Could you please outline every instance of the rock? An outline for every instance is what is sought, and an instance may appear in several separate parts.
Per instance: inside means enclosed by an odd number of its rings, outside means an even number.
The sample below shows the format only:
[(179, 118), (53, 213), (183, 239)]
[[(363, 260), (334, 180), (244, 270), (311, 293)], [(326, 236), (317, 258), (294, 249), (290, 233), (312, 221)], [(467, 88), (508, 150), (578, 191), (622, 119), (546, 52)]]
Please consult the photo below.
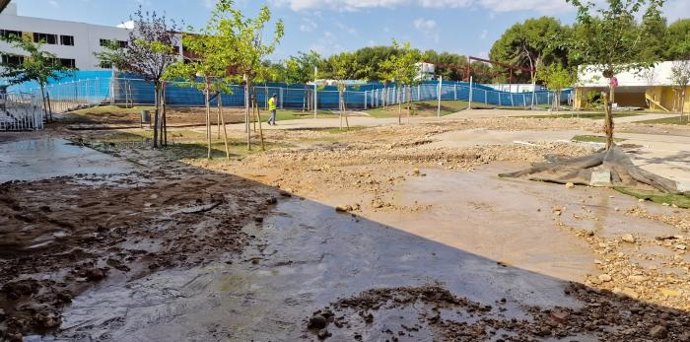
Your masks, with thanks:
[(336, 212), (344, 213), (350, 211), (352, 209), (351, 206), (347, 205), (338, 205), (340, 206), (336, 206), (335, 209)]
[(636, 241), (635, 237), (631, 234), (626, 234), (622, 236), (622, 241), (628, 243), (633, 243), (633, 245)]
[(649, 333), (651, 337), (659, 339), (668, 337), (668, 331), (666, 327), (659, 325), (657, 325), (650, 329)]
[(660, 289), (660, 293), (664, 296), (669, 297), (679, 297), (681, 296), (681, 292), (677, 290), (665, 289), (661, 288), (663, 289)]
[(102, 269), (95, 268), (87, 271), (85, 276), (87, 280), (95, 282), (99, 281), (105, 278), (107, 272)]
[(324, 328), (324, 329), (319, 330), (318, 334), (317, 335), (320, 340), (324, 340), (332, 336), (332, 335), (328, 330)]
[(319, 314), (318, 314), (311, 317), (308, 324), (308, 329), (319, 330), (326, 328), (327, 324), (327, 319), (323, 316)]
[(560, 323), (565, 323), (569, 317), (570, 315), (568, 312), (560, 310), (553, 310), (550, 314), (551, 318)]
[(640, 198), (639, 200), (638, 198), (638, 202), (642, 203), (646, 201), (644, 198)]
[(575, 188), (575, 184), (571, 182), (569, 182), (565, 184), (565, 186), (567, 189), (571, 189)]
[(610, 275), (606, 274), (603, 274), (598, 276), (598, 279), (603, 282), (608, 282), (612, 281), (612, 277)]
[(413, 171), (413, 175), (416, 176), (420, 176), (421, 173), (419, 169), (418, 168), (414, 168)]
[(675, 249), (680, 250), (687, 250), (687, 246), (682, 244), (678, 244), (680, 245), (676, 245), (675, 248)]

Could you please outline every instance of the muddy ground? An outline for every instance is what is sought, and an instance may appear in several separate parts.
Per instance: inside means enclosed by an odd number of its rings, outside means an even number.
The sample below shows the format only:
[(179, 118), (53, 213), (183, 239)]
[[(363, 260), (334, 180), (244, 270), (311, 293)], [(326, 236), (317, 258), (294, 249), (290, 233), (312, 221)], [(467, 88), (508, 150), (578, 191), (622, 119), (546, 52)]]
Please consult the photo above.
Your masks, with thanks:
[[(580, 130), (596, 133), (601, 128), (591, 120), (502, 118), (366, 128), (337, 134), (316, 130), (265, 131), (268, 141), (284, 147), (229, 162), (198, 159), (171, 160), (144, 146), (94, 144), (102, 151), (135, 162), (139, 171), (113, 176), (76, 175), (40, 181), (4, 183), (0, 189), (1, 293), (0, 335), (9, 340), (37, 333), (55, 333), (62, 339), (135, 340), (147, 336), (152, 340), (164, 340), (164, 330), (176, 331), (156, 320), (157, 333), (149, 336), (147, 327), (135, 324), (137, 311), (94, 326), (72, 323), (91, 298), (99, 298), (94, 286), (110, 290), (135, 287), (147, 276), (165, 275), (166, 270), (193, 270), (202, 265), (229, 265), (226, 272), (282, 274), (287, 269), (354, 267), (342, 259), (328, 232), (320, 231), (317, 222), (311, 235), (325, 246), (317, 260), (336, 254), (336, 260), (301, 266), (300, 256), (317, 252), (309, 249), (283, 261), (282, 241), (305, 233), (280, 233), (280, 219), (304, 198), (339, 215), (342, 227), (388, 225), (416, 237), (404, 237), (411, 252), (418, 236), (437, 242), (481, 256), (482, 273), (500, 273), (502, 268), (531, 279), (518, 269), (530, 269), (531, 258), (479, 246), (501, 235), (497, 230), (480, 239), (444, 236), (440, 228), (419, 229), (435, 220), (460, 222), (476, 216), (511, 227), (526, 222), (501, 217), (500, 201), (480, 196), (481, 188), (501, 187), (501, 180), (485, 177), (472, 178), (481, 184), (466, 183), (468, 201), (446, 207), (434, 199), (444, 191), (462, 191), (452, 179), (480, 173), (492, 166), (518, 168), (546, 157), (563, 158), (591, 154), (593, 145), (539, 140), (507, 145), (481, 145), (450, 148), (438, 143), (442, 133), (480, 128), (504, 131), (535, 130)], [(431, 273), (414, 281), (394, 269), (405, 265), (388, 265), (387, 281), (338, 287), (344, 278), (301, 276), (304, 285), (287, 286), (284, 306), (271, 308), (280, 328), (237, 318), (243, 310), (260, 310), (255, 289), (235, 296), (253, 309), (220, 303), (225, 321), (241, 321), (248, 326), (221, 326), (198, 332), (190, 340), (242, 340), (254, 336), (272, 340), (391, 340), (529, 341), (546, 339), (628, 341), (665, 340), (689, 340), (690, 266), (688, 255), (690, 216), (686, 210), (639, 202), (608, 190), (516, 183), (511, 186), (528, 190), (514, 200), (526, 202), (531, 195), (539, 199), (534, 208), (527, 204), (514, 210), (530, 210), (543, 234), (581, 247), (578, 252), (590, 265), (569, 273), (535, 265), (533, 271), (559, 280), (558, 299), (545, 303), (526, 303), (499, 289), (485, 296), (460, 292), (462, 275), (436, 274), (420, 265), (413, 272)], [(322, 280), (333, 286), (333, 291), (319, 292), (318, 300), (297, 300), (293, 297)], [(96, 141), (109, 133), (76, 132), (83, 141)], [(357, 251), (375, 256), (368, 263), (378, 262), (377, 254), (394, 254), (387, 261), (396, 260), (395, 251)], [(266, 219), (275, 224), (276, 232), (255, 233)], [(544, 280), (513, 286), (539, 292)], [(168, 320), (188, 319), (191, 312), (172, 312)], [(274, 204), (291, 201), (273, 221)], [(423, 252), (434, 260), (447, 246)], [(438, 195), (414, 195), (415, 185)], [(432, 178), (452, 177), (430, 189)], [(336, 235), (346, 249), (350, 237)], [(541, 248), (542, 252), (558, 254), (559, 244), (553, 249)], [(531, 240), (519, 245), (529, 254)], [(472, 211), (462, 219), (461, 207)], [(471, 234), (471, 229), (458, 228), (461, 234)], [(62, 324), (64, 309), (70, 324)], [(621, 130), (641, 129), (630, 124)], [(275, 253), (265, 246), (277, 245)]]

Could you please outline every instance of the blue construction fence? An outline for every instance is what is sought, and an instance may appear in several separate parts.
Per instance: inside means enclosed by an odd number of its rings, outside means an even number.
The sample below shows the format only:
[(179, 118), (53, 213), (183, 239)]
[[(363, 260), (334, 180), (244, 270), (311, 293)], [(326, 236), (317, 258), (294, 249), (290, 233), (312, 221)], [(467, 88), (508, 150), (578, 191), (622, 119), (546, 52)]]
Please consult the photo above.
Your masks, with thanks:
[[(426, 81), (420, 84), (408, 87), (402, 87), (395, 84), (371, 83), (347, 86), (343, 93), (346, 109), (359, 110), (386, 106), (408, 101), (408, 96), (414, 101), (438, 100), (447, 101), (470, 101), (474, 104), (492, 107), (522, 107), (551, 105), (554, 100), (553, 92), (544, 91), (515, 93), (496, 90), (486, 85), (455, 82)], [(155, 94), (153, 84), (133, 75), (105, 71), (79, 71), (71, 73), (58, 80), (51, 80), (46, 89), (54, 106), (53, 111), (66, 111), (83, 106), (108, 103), (115, 104), (150, 105), (154, 103)], [(278, 97), (278, 103), (281, 108), (300, 109), (313, 109), (315, 92), (318, 109), (334, 110), (338, 108), (340, 95), (336, 86), (322, 86), (316, 88), (312, 85), (276, 83), (255, 84), (255, 92), (259, 105), (266, 106), (268, 99), (275, 93)], [(174, 106), (204, 106), (204, 95), (202, 91), (184, 83), (166, 82), (166, 104)], [(222, 105), (230, 107), (240, 107), (245, 105), (245, 86), (231, 86), (229, 92), (222, 95)], [(39, 86), (34, 83), (26, 83), (21, 85), (10, 87), (8, 92), (38, 92)], [(573, 90), (567, 89), (561, 93), (561, 103), (570, 101)], [(212, 104), (217, 105), (216, 98)]]

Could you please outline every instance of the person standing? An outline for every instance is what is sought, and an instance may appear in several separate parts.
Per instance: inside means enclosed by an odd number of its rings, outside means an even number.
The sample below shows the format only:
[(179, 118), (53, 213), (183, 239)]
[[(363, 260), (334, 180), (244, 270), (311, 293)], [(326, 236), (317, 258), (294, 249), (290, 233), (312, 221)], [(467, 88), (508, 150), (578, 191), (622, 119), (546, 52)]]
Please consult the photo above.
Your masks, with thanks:
[(269, 100), (268, 104), (269, 110), (271, 114), (269, 119), (268, 122), (269, 125), (276, 125), (276, 121), (277, 103), (277, 94), (274, 93), (270, 99)]

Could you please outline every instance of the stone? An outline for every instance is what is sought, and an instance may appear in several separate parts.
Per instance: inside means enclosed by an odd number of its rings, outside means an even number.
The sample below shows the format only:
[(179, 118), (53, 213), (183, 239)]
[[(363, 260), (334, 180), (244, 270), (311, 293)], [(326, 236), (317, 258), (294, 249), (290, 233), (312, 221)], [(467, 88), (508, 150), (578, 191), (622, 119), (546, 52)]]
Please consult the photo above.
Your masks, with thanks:
[(612, 277), (610, 275), (606, 274), (601, 274), (603, 275), (599, 275), (598, 278), (601, 282), (608, 282), (612, 281)]
[(659, 325), (657, 325), (650, 329), (649, 333), (651, 337), (659, 339), (668, 337), (668, 331), (666, 327)]
[(646, 201), (644, 198), (640, 198), (639, 200), (638, 198), (638, 202), (642, 203)]
[(590, 181), (590, 185), (592, 186), (601, 187), (610, 186), (611, 184), (611, 172), (609, 171), (593, 171), (591, 175)]
[(326, 328), (328, 322), (326, 318), (323, 316), (319, 314), (318, 314), (311, 317), (308, 324), (308, 329), (321, 330), (325, 328)]
[(635, 243), (636, 241), (635, 237), (631, 234), (626, 234), (622, 236), (622, 241), (628, 243)]
[(568, 312), (560, 310), (553, 310), (550, 314), (551, 318), (560, 323), (565, 323), (569, 317), (570, 315)]
[(660, 293), (664, 296), (669, 297), (679, 297), (681, 296), (681, 292), (677, 290), (665, 289), (661, 288), (663, 289), (660, 289)]
[(569, 182), (565, 184), (565, 186), (567, 189), (571, 189), (575, 188), (575, 184), (571, 182)]
[(418, 168), (414, 168), (416, 169), (413, 169), (413, 175), (416, 176), (420, 176), (421, 173), (419, 169)]
[(332, 336), (332, 335), (328, 330), (324, 328), (324, 329), (319, 330), (318, 334), (317, 335), (320, 340), (324, 340)]
[(352, 210), (351, 206), (347, 205), (338, 205), (340, 206), (336, 206), (335, 209), (336, 212), (344, 213)]
[(680, 244), (675, 246), (675, 249), (680, 250), (687, 250), (687, 246), (683, 244)]

